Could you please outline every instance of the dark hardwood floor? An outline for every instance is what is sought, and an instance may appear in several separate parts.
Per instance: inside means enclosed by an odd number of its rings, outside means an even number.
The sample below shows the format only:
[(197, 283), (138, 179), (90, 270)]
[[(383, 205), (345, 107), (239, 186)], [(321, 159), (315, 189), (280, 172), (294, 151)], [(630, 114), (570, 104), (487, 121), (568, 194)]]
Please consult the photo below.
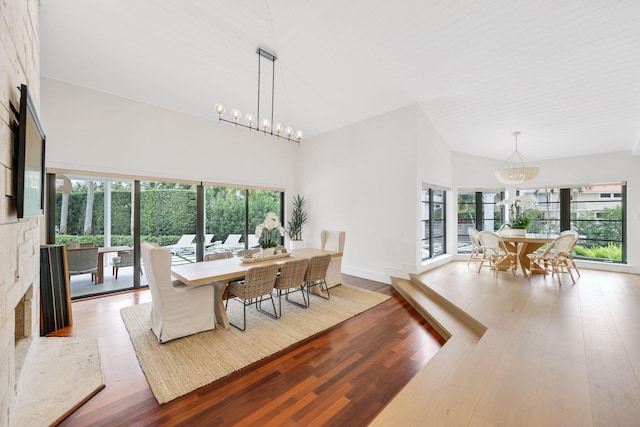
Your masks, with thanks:
[(73, 326), (58, 331), (50, 336), (97, 336), (106, 387), (61, 424), (67, 426), (215, 425), (310, 425), (359, 426), (367, 425), (441, 347), (444, 341), (404, 299), (388, 285), (351, 276), (344, 275), (344, 282), (392, 296), (389, 300), (376, 307), (244, 369), (161, 406), (155, 400), (140, 368), (119, 312), (122, 307), (150, 301), (149, 290), (132, 292), (73, 302)]

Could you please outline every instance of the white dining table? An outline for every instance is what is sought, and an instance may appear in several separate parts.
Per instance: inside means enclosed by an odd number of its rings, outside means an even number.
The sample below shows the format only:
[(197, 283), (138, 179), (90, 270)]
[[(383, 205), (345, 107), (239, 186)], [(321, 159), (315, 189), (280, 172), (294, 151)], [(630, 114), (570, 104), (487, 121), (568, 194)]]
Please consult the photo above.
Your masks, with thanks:
[(229, 281), (242, 279), (249, 268), (256, 266), (275, 263), (280, 264), (292, 259), (308, 258), (328, 254), (334, 259), (342, 256), (341, 252), (323, 250), (312, 248), (303, 248), (290, 251), (291, 255), (287, 257), (269, 259), (255, 262), (243, 262), (241, 258), (237, 257), (172, 266), (171, 271), (173, 276), (188, 286), (214, 285), (215, 314), (217, 323), (227, 329), (230, 328), (224, 305), (223, 295)]

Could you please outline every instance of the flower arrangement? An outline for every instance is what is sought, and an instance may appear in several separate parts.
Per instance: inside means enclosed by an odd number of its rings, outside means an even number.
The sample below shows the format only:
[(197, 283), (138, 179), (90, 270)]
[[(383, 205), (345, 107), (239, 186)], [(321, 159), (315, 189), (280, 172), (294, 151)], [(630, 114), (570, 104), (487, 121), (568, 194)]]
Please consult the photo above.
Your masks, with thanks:
[(526, 229), (530, 222), (530, 219), (525, 215), (528, 210), (537, 208), (537, 203), (531, 196), (523, 195), (519, 195), (512, 200), (510, 199), (505, 199), (497, 203), (498, 206), (508, 206), (509, 210), (509, 218), (510, 222), (507, 224), (514, 229)]
[(264, 222), (258, 225), (255, 230), (255, 236), (259, 238), (260, 245), (263, 249), (275, 247), (279, 244), (280, 236), (284, 236), (285, 231), (281, 224), (277, 215), (273, 212), (269, 212), (266, 217)]

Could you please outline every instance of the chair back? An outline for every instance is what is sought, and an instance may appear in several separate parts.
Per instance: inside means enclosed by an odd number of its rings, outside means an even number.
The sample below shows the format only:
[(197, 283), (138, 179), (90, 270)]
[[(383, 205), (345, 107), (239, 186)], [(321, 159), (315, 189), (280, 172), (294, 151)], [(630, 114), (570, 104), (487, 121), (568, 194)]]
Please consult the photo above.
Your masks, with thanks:
[(476, 228), (472, 227), (468, 228), (468, 233), (470, 237), (473, 247), (477, 248), (481, 246), (481, 244), (479, 238), (479, 232)]
[(179, 239), (173, 246), (177, 247), (184, 246), (188, 246), (192, 245), (194, 240), (196, 236), (195, 234), (183, 234)]
[(172, 291), (173, 285), (171, 275), (171, 251), (166, 248), (157, 247), (144, 242), (141, 246), (141, 253), (144, 267), (152, 299), (152, 304), (160, 309), (160, 314), (163, 310), (162, 305), (163, 296)]
[(93, 247), (91, 248), (87, 248), (67, 249), (67, 255), (68, 269), (69, 275), (76, 275), (80, 274), (93, 273), (97, 272), (98, 260), (98, 247)]
[(560, 236), (561, 236), (566, 234), (574, 236), (574, 237), (576, 244), (579, 239), (579, 233), (573, 230), (566, 230), (562, 232), (561, 231)]
[(285, 262), (280, 269), (280, 274), (276, 280), (275, 289), (287, 289), (304, 285), (305, 281), (305, 277), (309, 263), (309, 259), (306, 259), (298, 259)]
[(502, 239), (498, 233), (487, 231), (481, 231), (477, 234), (482, 248), (490, 249), (496, 251), (500, 250), (502, 247), (501, 243)]
[(240, 257), (245, 257), (249, 258), (253, 256), (255, 254), (260, 252), (260, 249), (258, 248), (254, 248), (252, 249), (248, 249), (240, 250), (237, 252), (237, 256)]
[(214, 253), (206, 254), (204, 258), (204, 261), (209, 261), (225, 259), (232, 258), (233, 254), (230, 252), (222, 252), (218, 253)]
[(119, 268), (122, 267), (134, 266), (134, 255), (133, 250), (128, 250), (126, 251), (118, 251), (117, 253), (117, 257), (119, 257), (120, 259), (116, 266)]
[(321, 249), (324, 250), (343, 252), (344, 248), (346, 233), (345, 231), (321, 230)]
[(245, 275), (244, 283), (233, 287), (233, 294), (238, 297), (246, 299), (256, 298), (260, 296), (270, 294), (274, 287), (279, 269), (279, 265), (274, 263), (274, 264), (253, 267), (248, 269)]
[(225, 240), (223, 244), (223, 246), (230, 245), (237, 245), (239, 242), (242, 236), (242, 234), (229, 234)]
[(249, 234), (248, 237), (248, 248), (255, 248), (259, 246), (259, 238), (253, 234)]
[(573, 250), (576, 243), (576, 239), (574, 234), (568, 233), (566, 234), (562, 234), (554, 240), (556, 243), (556, 251), (558, 255), (569, 256)]
[(325, 279), (327, 272), (331, 259), (331, 255), (328, 254), (324, 255), (312, 257), (309, 261), (309, 264), (304, 278), (305, 282), (309, 283), (313, 283), (317, 281)]

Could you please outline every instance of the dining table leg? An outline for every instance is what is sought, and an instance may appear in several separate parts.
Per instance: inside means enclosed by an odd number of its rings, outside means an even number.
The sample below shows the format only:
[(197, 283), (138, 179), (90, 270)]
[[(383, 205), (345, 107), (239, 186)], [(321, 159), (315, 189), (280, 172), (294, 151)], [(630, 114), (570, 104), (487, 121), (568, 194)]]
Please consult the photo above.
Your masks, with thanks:
[(227, 285), (228, 281), (219, 281), (211, 283), (214, 288), (214, 308), (216, 320), (217, 323), (222, 326), (226, 329), (230, 329), (230, 324), (226, 312), (223, 298)]
[(98, 259), (97, 270), (95, 276), (95, 284), (102, 284), (104, 281), (104, 253), (99, 253), (98, 255)]
[(518, 261), (521, 266), (521, 270), (522, 274), (526, 277), (530, 277), (533, 273), (545, 273), (544, 271), (534, 267), (531, 264), (528, 255), (534, 252), (538, 249), (544, 245), (544, 243), (532, 242), (522, 242), (518, 244)]

